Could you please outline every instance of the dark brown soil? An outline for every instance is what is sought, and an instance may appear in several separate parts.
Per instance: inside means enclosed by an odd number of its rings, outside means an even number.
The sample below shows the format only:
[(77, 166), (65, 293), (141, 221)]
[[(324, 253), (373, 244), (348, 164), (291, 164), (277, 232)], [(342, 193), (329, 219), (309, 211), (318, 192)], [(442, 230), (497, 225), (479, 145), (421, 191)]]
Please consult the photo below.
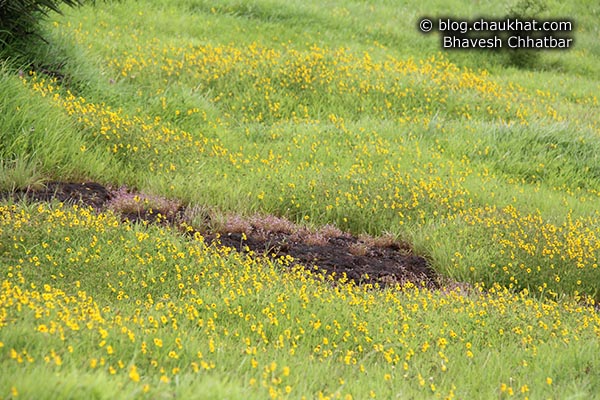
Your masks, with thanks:
[[(397, 245), (383, 247), (369, 246), (363, 243), (353, 236), (330, 237), (325, 244), (308, 244), (293, 238), (295, 235), (277, 232), (263, 232), (254, 235), (250, 232), (244, 241), (241, 233), (228, 233), (220, 237), (220, 244), (234, 248), (242, 252), (248, 249), (271, 256), (276, 257), (289, 255), (293, 257), (296, 263), (308, 267), (317, 267), (340, 278), (345, 275), (347, 279), (359, 284), (369, 283), (384, 286), (392, 285), (398, 283), (402, 285), (408, 282), (425, 285), (430, 288), (438, 288), (436, 275), (423, 257), (409, 254)], [(357, 245), (361, 249), (360, 254), (355, 254)], [(206, 239), (213, 240), (215, 235), (209, 235)]]
[[(306, 268), (323, 270), (337, 278), (345, 277), (359, 284), (377, 284), (382, 287), (398, 284), (403, 285), (409, 282), (431, 288), (439, 288), (439, 278), (424, 257), (413, 254), (409, 246), (403, 243), (384, 241), (379, 245), (374, 241), (363, 240), (346, 233), (322, 238), (318, 241), (306, 239), (302, 234), (269, 230), (263, 226), (258, 228), (249, 225), (250, 229), (246, 229), (244, 233), (223, 231), (202, 233), (207, 243), (235, 248), (240, 252), (252, 251), (272, 257), (291, 256), (294, 260), (293, 264), (300, 264)], [(54, 200), (69, 204), (78, 204), (92, 207), (99, 211), (108, 208), (113, 198), (123, 193), (122, 189), (117, 191), (94, 182), (79, 183), (49, 182), (41, 189), (20, 190), (13, 193), (0, 193), (0, 199), (7, 199), (33, 201), (49, 201)], [(123, 220), (146, 223), (165, 223), (177, 226), (181, 223), (186, 208), (180, 206), (166, 211), (158, 209), (119, 210)]]
[(43, 188), (33, 189), (19, 190), (13, 193), (0, 194), (0, 199), (5, 198), (11, 198), (14, 200), (25, 200), (39, 202), (44, 202), (54, 200), (68, 204), (82, 204), (87, 206), (91, 206), (96, 209), (101, 210), (106, 203), (111, 197), (110, 191), (105, 187), (95, 182), (79, 183), (51, 182), (47, 182)]

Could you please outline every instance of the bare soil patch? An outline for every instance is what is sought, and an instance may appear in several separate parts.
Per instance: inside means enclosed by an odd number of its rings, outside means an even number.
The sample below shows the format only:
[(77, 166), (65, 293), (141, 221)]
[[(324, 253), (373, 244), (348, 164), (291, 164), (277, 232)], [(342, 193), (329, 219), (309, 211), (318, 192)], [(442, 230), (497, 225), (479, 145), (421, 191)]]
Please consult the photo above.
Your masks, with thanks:
[[(328, 225), (319, 231), (311, 231), (281, 218), (270, 216), (256, 216), (245, 219), (236, 215), (234, 223), (222, 223), (219, 228), (212, 231), (205, 229), (199, 231), (209, 244), (231, 247), (242, 253), (250, 251), (271, 257), (291, 256), (297, 264), (309, 269), (319, 269), (338, 278), (344, 277), (358, 284), (377, 284), (382, 287), (398, 284), (404, 285), (409, 282), (433, 289), (440, 288), (440, 278), (430, 266), (425, 258), (414, 254), (409, 245), (391, 240), (383, 240), (364, 236), (356, 237)], [(93, 207), (97, 211), (111, 209), (120, 214), (123, 220), (141, 223), (159, 223), (180, 226), (186, 222), (188, 208), (172, 200), (142, 194), (126, 188), (112, 189), (95, 182), (76, 183), (64, 182), (48, 182), (43, 188), (22, 190), (10, 193), (0, 193), (0, 199), (22, 200), (35, 202), (56, 201)], [(196, 230), (186, 232), (194, 234)]]

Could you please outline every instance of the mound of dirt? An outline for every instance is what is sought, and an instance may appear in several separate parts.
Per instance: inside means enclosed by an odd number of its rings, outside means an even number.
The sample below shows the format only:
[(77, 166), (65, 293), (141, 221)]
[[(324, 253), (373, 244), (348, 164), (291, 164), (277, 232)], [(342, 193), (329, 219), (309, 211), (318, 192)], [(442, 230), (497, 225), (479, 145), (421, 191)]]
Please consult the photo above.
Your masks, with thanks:
[[(247, 229), (243, 232), (222, 230), (218, 232), (205, 232), (201, 233), (209, 244), (234, 248), (241, 253), (250, 251), (271, 257), (290, 256), (294, 259), (293, 265), (301, 265), (306, 268), (322, 270), (338, 279), (344, 277), (358, 284), (377, 284), (382, 287), (398, 284), (403, 285), (409, 282), (433, 289), (439, 287), (439, 278), (426, 259), (413, 253), (408, 245), (396, 242), (384, 241), (380, 244), (340, 232), (327, 236), (321, 236), (319, 241), (310, 240), (311, 234), (298, 234), (302, 229), (293, 232), (267, 229), (264, 225), (259, 229), (249, 224)], [(110, 208), (120, 213), (122, 219), (134, 222), (157, 223), (165, 223), (177, 226), (185, 214), (185, 206), (173, 207), (173, 201), (154, 201), (154, 207), (132, 210), (127, 208), (119, 209), (114, 207), (115, 199), (123, 195), (123, 188), (117, 190), (108, 188), (96, 182), (75, 183), (63, 182), (50, 182), (40, 189), (32, 189), (0, 194), (0, 198), (38, 202), (55, 200), (68, 204), (77, 204), (93, 207), (97, 212)], [(170, 204), (170, 209), (162, 210), (159, 204)], [(127, 192), (131, 197), (138, 196), (133, 192)]]

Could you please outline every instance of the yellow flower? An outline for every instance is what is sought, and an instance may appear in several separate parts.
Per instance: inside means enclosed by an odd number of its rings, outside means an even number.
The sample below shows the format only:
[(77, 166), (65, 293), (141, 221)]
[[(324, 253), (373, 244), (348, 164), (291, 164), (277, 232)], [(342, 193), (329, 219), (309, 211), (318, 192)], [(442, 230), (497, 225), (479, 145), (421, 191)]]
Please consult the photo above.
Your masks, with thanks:
[(132, 365), (129, 372), (129, 376), (131, 380), (135, 382), (139, 382), (140, 378), (140, 376), (135, 365)]

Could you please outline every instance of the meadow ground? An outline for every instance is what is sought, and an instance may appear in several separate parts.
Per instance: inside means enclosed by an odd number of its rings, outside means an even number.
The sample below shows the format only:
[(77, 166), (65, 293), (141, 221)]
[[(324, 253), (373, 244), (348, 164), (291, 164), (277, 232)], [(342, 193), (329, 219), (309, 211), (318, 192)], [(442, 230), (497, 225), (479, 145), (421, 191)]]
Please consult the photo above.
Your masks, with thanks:
[[(412, 6), (380, 1), (331, 1), (325, 14), (321, 1), (142, 0), (100, 2), (53, 16), (43, 24), (43, 42), (16, 50), (0, 67), (0, 192), (7, 194), (0, 203), (0, 398), (336, 398), (349, 399), (378, 398), (597, 398), (600, 388), (599, 260), (600, 256), (600, 157), (598, 8), (582, 0), (569, 3), (514, 1), (513, 10), (535, 6), (538, 18), (569, 18), (576, 22), (575, 46), (566, 52), (441, 51), (437, 34), (422, 35), (416, 27), (421, 16), (502, 17), (508, 10), (495, 2), (424, 1)], [(416, 280), (400, 275), (411, 264)], [(397, 274), (385, 271), (388, 260)]]

